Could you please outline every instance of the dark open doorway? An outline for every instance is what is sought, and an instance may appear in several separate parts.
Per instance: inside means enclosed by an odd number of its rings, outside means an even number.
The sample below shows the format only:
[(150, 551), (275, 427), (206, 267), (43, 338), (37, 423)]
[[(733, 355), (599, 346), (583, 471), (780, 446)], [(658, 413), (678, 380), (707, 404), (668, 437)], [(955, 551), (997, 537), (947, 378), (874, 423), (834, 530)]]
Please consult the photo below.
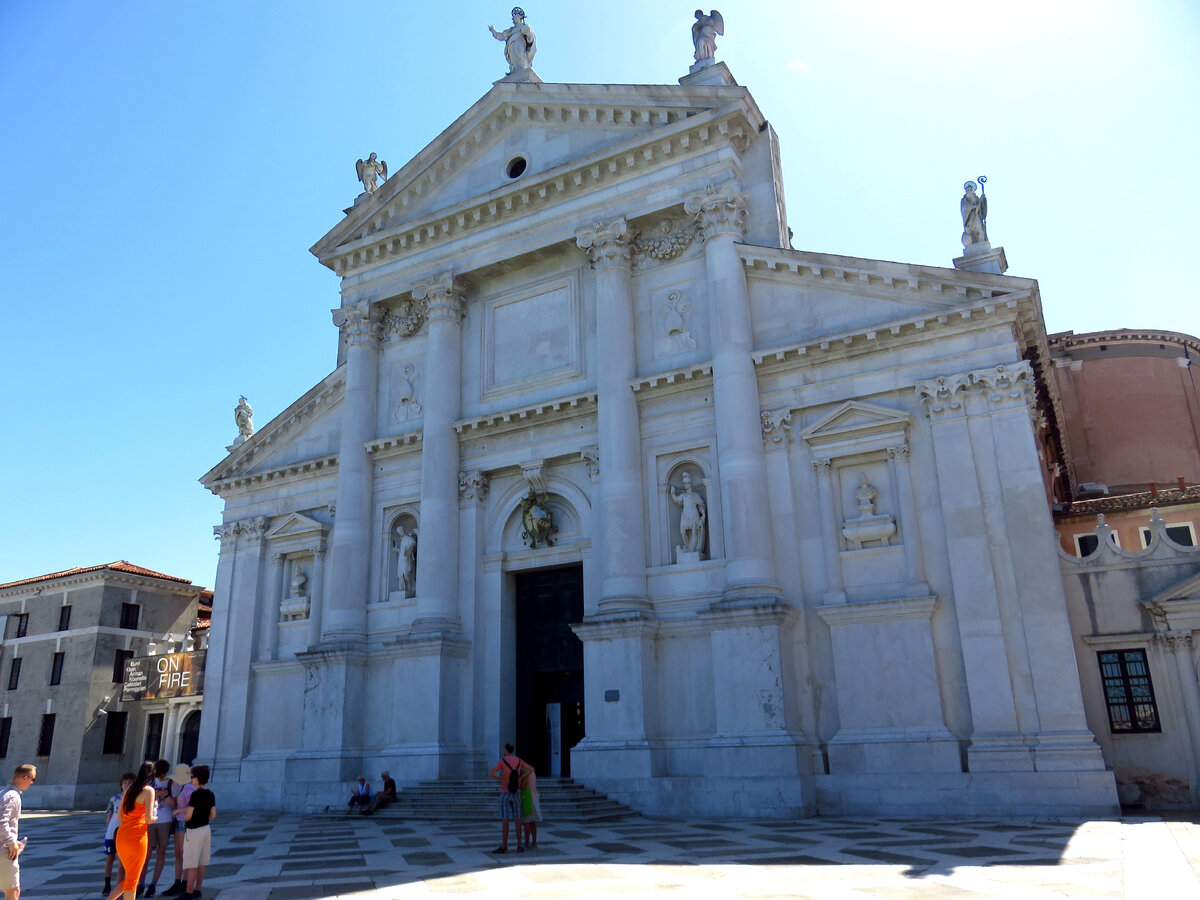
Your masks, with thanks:
[(583, 619), (583, 591), (582, 566), (574, 566), (520, 573), (516, 577), (516, 728), (517, 754), (530, 763), (541, 776), (553, 776), (556, 762), (562, 776), (570, 775), (570, 750), (584, 735), (583, 701), (584, 696), (582, 643), (569, 627)]
[(201, 714), (199, 711), (194, 711), (185, 718), (181, 732), (179, 759), (190, 766), (197, 756)]

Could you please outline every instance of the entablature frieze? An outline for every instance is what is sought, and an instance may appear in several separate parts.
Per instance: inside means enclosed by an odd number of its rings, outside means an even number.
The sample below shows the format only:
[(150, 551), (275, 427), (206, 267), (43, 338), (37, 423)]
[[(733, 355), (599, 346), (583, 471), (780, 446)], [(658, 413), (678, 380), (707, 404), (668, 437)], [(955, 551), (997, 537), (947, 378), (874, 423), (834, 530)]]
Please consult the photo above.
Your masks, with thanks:
[(321, 475), (329, 475), (338, 465), (338, 456), (334, 454), (299, 461), (265, 470), (230, 476), (208, 484), (209, 490), (218, 495), (223, 495), (237, 489), (264, 484), (284, 484)]
[(489, 228), (604, 187), (667, 161), (674, 162), (702, 154), (718, 146), (732, 146), (739, 156), (759, 133), (739, 103), (719, 110), (682, 119), (666, 127), (640, 136), (618, 148), (611, 148), (452, 207), (427, 213), (409, 222), (401, 222), (406, 194), (402, 192), (351, 240), (323, 256), (320, 261), (342, 277), (353, 275), (370, 266), (404, 257), (425, 247), (484, 228)]
[(460, 420), (453, 423), (454, 431), (465, 438), (473, 432), (485, 430), (502, 431), (524, 428), (531, 419), (541, 419), (550, 421), (584, 415), (594, 415), (597, 396), (595, 390), (525, 406)]
[(399, 434), (376, 438), (364, 443), (364, 449), (368, 455), (377, 460), (387, 459), (418, 450), (423, 443), (423, 431), (415, 430)]

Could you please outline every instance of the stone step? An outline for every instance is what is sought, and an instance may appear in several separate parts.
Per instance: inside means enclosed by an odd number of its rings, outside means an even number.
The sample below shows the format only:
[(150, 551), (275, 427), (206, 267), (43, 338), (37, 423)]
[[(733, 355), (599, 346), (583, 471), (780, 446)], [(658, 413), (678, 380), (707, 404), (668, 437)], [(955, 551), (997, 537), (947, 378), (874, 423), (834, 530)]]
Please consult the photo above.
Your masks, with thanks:
[[(423, 782), (413, 788), (400, 790), (397, 801), (378, 811), (377, 815), (384, 818), (415, 819), (438, 821), (476, 821), (495, 818), (499, 786), (492, 779), (472, 780)], [(543, 818), (547, 820), (577, 822), (596, 822), (617, 820), (638, 814), (612, 799), (571, 779), (538, 778), (539, 800)]]

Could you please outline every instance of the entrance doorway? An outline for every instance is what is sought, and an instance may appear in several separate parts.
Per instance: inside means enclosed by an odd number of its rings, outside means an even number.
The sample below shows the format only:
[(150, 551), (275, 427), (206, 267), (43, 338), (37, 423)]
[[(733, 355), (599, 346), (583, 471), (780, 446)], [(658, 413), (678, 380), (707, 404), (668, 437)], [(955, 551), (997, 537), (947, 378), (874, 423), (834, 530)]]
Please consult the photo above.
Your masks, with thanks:
[(583, 619), (583, 582), (581, 565), (516, 574), (516, 729), (517, 753), (543, 776), (570, 776), (570, 749), (584, 737), (584, 717), (583, 644), (569, 627)]
[(185, 718), (181, 733), (179, 757), (182, 762), (191, 765), (197, 756), (201, 714), (199, 711), (194, 711)]

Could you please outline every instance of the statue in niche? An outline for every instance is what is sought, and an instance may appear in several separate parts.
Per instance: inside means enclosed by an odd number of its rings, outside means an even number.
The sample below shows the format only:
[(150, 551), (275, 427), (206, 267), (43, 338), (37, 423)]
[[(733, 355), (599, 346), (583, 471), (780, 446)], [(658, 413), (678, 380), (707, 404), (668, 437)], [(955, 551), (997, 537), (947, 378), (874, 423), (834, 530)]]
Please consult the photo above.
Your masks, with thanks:
[(698, 62), (714, 59), (716, 46), (715, 36), (724, 35), (724, 25), (722, 15), (716, 10), (712, 10), (707, 15), (701, 10), (695, 10), (696, 21), (692, 26), (692, 34), (695, 51), (694, 59)]
[(896, 531), (895, 519), (891, 516), (876, 514), (876, 500), (879, 492), (869, 482), (866, 473), (860, 473), (858, 487), (853, 491), (858, 508), (858, 516), (843, 523), (842, 533), (850, 548), (855, 550), (862, 549), (865, 542), (880, 541), (883, 546), (888, 546)]
[(511, 11), (513, 26), (499, 33), (489, 24), (489, 30), (494, 38), (505, 42), (505, 57), (509, 66), (509, 74), (525, 69), (532, 69), (532, 62), (537, 50), (536, 37), (531, 27), (527, 24), (524, 9), (515, 6)]
[(242, 443), (254, 434), (253, 411), (245, 396), (240, 396), (238, 403), (234, 411), (236, 425), (239, 431), (239, 437), (236, 443)]
[(301, 567), (297, 564), (292, 578), (289, 595), (281, 605), (281, 613), (284, 621), (289, 621), (306, 618), (309, 612), (309, 600), (306, 590), (308, 582), (308, 577)]
[(403, 373), (396, 386), (396, 397), (397, 401), (392, 411), (393, 422), (403, 422), (420, 415), (422, 411), (422, 406), (416, 399), (416, 386), (419, 376), (412, 364), (404, 365)]
[(521, 522), (523, 527), (522, 538), (530, 549), (536, 549), (539, 545), (553, 546), (552, 538), (557, 529), (548, 502), (548, 494), (538, 493), (531, 489), (528, 495), (519, 502)]
[(681, 510), (679, 527), (683, 544), (676, 547), (677, 556), (685, 552), (698, 554), (702, 552), (705, 538), (706, 506), (699, 494), (693, 491), (690, 473), (685, 471), (682, 477), (683, 491), (678, 493), (674, 486), (669, 486), (669, 493), (672, 500)]
[(371, 152), (367, 160), (358, 159), (356, 163), (356, 172), (359, 181), (363, 183), (366, 193), (373, 193), (377, 190), (380, 180), (387, 181), (388, 171), (386, 162), (378, 160), (376, 152)]
[(656, 350), (656, 356), (660, 358), (666, 356), (695, 349), (697, 344), (687, 331), (684, 317), (690, 310), (690, 306), (678, 291), (672, 291), (667, 295), (666, 302), (668, 309), (666, 320), (667, 337), (659, 341)]
[(402, 525), (397, 528), (394, 550), (397, 556), (397, 578), (400, 588), (407, 597), (415, 596), (417, 545), (418, 532), (416, 528), (409, 530)]
[[(986, 196), (982, 194), (977, 196), (975, 192), (978, 185), (973, 181), (966, 181), (964, 185), (964, 195), (960, 202), (960, 208), (963, 224), (962, 242), (965, 249), (978, 244), (984, 244), (988, 242), (986, 230), (987, 206)], [(986, 182), (986, 176), (979, 176), (980, 183)]]

